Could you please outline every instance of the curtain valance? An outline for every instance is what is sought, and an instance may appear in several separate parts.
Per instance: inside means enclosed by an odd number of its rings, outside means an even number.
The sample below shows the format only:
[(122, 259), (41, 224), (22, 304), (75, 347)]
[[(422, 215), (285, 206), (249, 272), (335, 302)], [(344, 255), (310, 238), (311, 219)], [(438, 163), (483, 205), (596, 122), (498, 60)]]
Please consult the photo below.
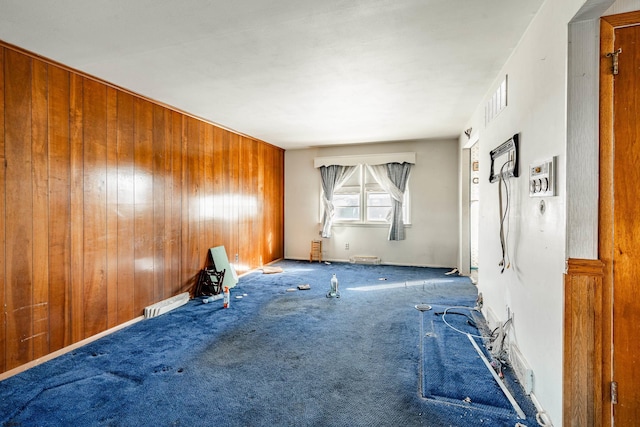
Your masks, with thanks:
[(345, 166), (354, 166), (362, 164), (373, 165), (381, 165), (391, 163), (405, 163), (416, 164), (416, 152), (406, 152), (404, 153), (387, 153), (364, 155), (338, 156), (324, 157), (318, 157), (314, 159), (314, 167), (317, 168), (324, 166), (330, 166), (334, 165)]

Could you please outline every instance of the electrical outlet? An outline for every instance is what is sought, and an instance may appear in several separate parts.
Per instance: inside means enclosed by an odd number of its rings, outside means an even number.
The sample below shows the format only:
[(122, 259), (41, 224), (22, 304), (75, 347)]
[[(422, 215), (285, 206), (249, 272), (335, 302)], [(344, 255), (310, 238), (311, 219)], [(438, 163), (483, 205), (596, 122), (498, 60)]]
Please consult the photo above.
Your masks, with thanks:
[(235, 255), (235, 262), (238, 262), (239, 260), (239, 255), (237, 252)]
[(349, 243), (345, 243), (345, 250), (349, 250)]

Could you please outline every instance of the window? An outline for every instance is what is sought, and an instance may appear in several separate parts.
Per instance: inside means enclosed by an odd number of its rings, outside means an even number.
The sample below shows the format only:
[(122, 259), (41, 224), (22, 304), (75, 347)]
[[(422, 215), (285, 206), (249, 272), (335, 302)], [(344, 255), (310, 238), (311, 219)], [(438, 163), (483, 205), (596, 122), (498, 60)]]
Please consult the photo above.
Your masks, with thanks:
[[(376, 181), (364, 165), (359, 165), (349, 180), (340, 188), (335, 190), (333, 201), (335, 211), (334, 224), (389, 224), (392, 206), (392, 198)], [(403, 218), (405, 224), (409, 224), (409, 191), (407, 186), (403, 207)]]
[(366, 193), (367, 216), (366, 220), (369, 222), (388, 222), (388, 219), (391, 212), (392, 204), (390, 195), (380, 190), (367, 190)]
[(354, 190), (350, 188), (343, 192), (338, 192), (334, 193), (333, 201), (335, 212), (334, 221), (360, 221), (360, 192), (358, 187)]

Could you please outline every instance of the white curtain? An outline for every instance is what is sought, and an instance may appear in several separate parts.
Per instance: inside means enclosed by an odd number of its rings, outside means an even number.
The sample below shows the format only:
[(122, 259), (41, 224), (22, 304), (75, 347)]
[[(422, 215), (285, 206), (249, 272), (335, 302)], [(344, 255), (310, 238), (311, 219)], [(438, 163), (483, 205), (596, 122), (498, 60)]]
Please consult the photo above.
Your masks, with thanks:
[(357, 167), (355, 166), (347, 166), (331, 165), (329, 166), (320, 166), (320, 172), (323, 190), (323, 196), (324, 212), (322, 224), (322, 231), (321, 236), (324, 238), (330, 238), (333, 219), (335, 212), (333, 201), (334, 192), (345, 184), (345, 183), (351, 176)]
[(391, 222), (389, 233), (388, 240), (405, 240), (405, 230), (403, 218), (403, 208), (404, 194), (412, 165), (409, 163), (388, 163), (383, 165), (366, 165), (376, 182), (392, 197), (392, 207), (390, 215), (387, 219)]

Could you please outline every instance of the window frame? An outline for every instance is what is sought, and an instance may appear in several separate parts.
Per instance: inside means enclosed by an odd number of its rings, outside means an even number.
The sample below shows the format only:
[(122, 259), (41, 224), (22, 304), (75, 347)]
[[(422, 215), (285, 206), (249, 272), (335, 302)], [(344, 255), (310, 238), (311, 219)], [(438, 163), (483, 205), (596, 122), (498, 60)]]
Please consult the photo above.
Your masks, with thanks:
[[(359, 194), (359, 219), (341, 219), (334, 216), (333, 223), (334, 226), (376, 226), (387, 227), (392, 223), (387, 220), (368, 220), (369, 214), (368, 193), (388, 194), (372, 177), (364, 164), (360, 164), (354, 174), (357, 178), (358, 184), (353, 183), (345, 185), (334, 192), (334, 196), (341, 194)], [(404, 194), (403, 213), (403, 218), (405, 226), (411, 226), (411, 218), (410, 213), (411, 209), (410, 180), (409, 178)], [(324, 211), (324, 204), (320, 202), (320, 218), (322, 218)], [(324, 198), (324, 193), (321, 188), (320, 197)], [(371, 182), (366, 183), (368, 176)], [(390, 200), (392, 200), (391, 196), (389, 195)], [(353, 176), (350, 180), (352, 182)]]

